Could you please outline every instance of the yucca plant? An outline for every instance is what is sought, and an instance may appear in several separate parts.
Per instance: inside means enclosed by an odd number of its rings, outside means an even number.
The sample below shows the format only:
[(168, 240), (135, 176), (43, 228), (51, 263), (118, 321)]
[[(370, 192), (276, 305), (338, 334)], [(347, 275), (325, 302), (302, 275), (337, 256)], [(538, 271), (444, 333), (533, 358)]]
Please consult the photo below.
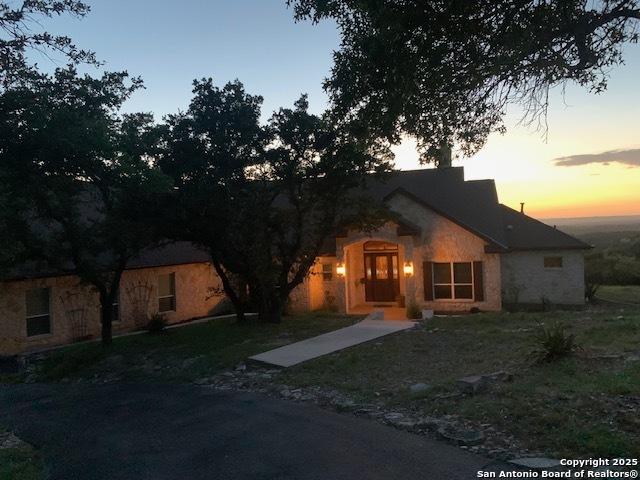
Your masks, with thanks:
[(575, 341), (575, 335), (567, 332), (566, 326), (557, 321), (548, 327), (542, 325), (539, 332), (536, 334), (535, 339), (536, 348), (532, 351), (532, 355), (536, 362), (540, 363), (551, 362), (571, 355), (581, 348)]

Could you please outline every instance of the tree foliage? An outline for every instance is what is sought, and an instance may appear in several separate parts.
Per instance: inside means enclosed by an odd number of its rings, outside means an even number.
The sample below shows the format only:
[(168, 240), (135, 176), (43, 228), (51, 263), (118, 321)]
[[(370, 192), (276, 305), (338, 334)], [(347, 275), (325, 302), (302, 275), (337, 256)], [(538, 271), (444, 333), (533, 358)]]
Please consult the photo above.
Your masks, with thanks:
[(24, 0), (15, 2), (0, 1), (0, 86), (6, 87), (17, 80), (33, 67), (28, 62), (29, 53), (37, 52), (46, 56), (52, 53), (61, 56), (71, 64), (86, 63), (97, 64), (96, 58), (92, 52), (80, 48), (75, 45), (70, 37), (63, 35), (55, 35), (44, 30), (41, 26), (40, 19), (63, 15), (67, 14), (79, 18), (83, 17), (89, 12), (90, 8), (86, 3), (76, 0)]
[(166, 137), (166, 152), (159, 162), (162, 169), (173, 177), (177, 188), (179, 234), (206, 247), (209, 251), (227, 294), (241, 315), (246, 297), (257, 307), (263, 320), (278, 321), (291, 291), (303, 281), (321, 249), (323, 242), (348, 225), (372, 225), (381, 220), (372, 213), (373, 207), (354, 195), (355, 190), (370, 173), (386, 171), (389, 166), (390, 154), (384, 144), (366, 142), (350, 132), (336, 128), (328, 116), (319, 116), (309, 113), (306, 97), (302, 96), (292, 109), (279, 109), (264, 127), (259, 122), (262, 98), (247, 94), (237, 81), (218, 89), (210, 79), (194, 83), (194, 99), (186, 113), (170, 117)]
[(524, 104), (526, 121), (545, 121), (550, 88), (572, 80), (596, 93), (605, 90), (609, 68), (622, 62), (622, 49), (625, 43), (636, 42), (640, 7), (637, 0), (506, 0), (493, 2), (448, 0), (434, 1), (412, 0), (288, 0), (297, 18), (318, 21), (331, 17), (337, 21), (342, 37), (330, 78), (324, 82), (340, 119), (365, 125), (370, 135), (387, 137), (396, 143), (403, 132), (417, 137), (422, 161), (438, 160), (442, 146), (457, 144), (466, 155), (478, 151), (492, 131), (504, 131), (503, 119), (507, 106), (512, 103)]
[(157, 239), (151, 221), (154, 195), (169, 189), (170, 182), (148, 162), (157, 146), (157, 128), (149, 114), (119, 116), (120, 105), (141, 85), (137, 79), (130, 81), (126, 73), (107, 73), (102, 78), (81, 77), (71, 68), (57, 70), (53, 76), (31, 72), (29, 79), (2, 92), (0, 96), (0, 186), (14, 208), (6, 217), (15, 228), (11, 231), (21, 248), (6, 259), (12, 265), (21, 264), (20, 260), (35, 262), (38, 270), (74, 273), (98, 291), (101, 305), (103, 342), (109, 343), (111, 336), (111, 306), (116, 299), (120, 277), (128, 262)]

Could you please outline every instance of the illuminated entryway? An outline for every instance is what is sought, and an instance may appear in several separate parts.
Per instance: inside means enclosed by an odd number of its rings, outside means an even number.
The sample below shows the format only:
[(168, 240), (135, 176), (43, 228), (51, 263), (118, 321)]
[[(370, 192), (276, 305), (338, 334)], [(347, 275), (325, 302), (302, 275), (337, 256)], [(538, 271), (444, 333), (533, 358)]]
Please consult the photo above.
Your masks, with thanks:
[[(344, 303), (346, 313), (365, 314), (379, 308), (394, 309), (394, 314), (388, 317), (403, 319), (406, 305), (413, 302), (415, 289), (413, 275), (413, 250), (411, 237), (401, 237), (393, 235), (378, 235), (371, 237), (350, 238), (343, 244), (339, 246), (338, 261), (343, 268), (344, 292)], [(407, 270), (407, 265), (412, 268)]]

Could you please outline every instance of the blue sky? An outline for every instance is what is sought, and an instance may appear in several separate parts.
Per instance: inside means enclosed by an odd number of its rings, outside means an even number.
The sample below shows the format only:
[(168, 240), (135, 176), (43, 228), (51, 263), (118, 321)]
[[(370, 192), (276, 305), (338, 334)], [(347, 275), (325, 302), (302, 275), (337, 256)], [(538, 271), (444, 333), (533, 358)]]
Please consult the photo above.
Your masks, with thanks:
[[(145, 79), (146, 90), (136, 93), (124, 108), (128, 111), (153, 111), (157, 118), (188, 106), (192, 79), (211, 76), (220, 85), (238, 77), (249, 92), (264, 96), (263, 119), (267, 119), (272, 111), (281, 106), (289, 106), (303, 93), (308, 93), (312, 110), (320, 113), (328, 100), (321, 87), (322, 79), (330, 73), (333, 50), (338, 47), (339, 38), (334, 23), (326, 21), (318, 25), (295, 23), (283, 0), (183, 0), (179, 2), (164, 0), (87, 0), (92, 7), (90, 15), (80, 20), (61, 18), (45, 24), (49, 29), (71, 35), (79, 46), (94, 50), (109, 70), (126, 70)], [(569, 86), (563, 99), (559, 91), (553, 92), (549, 120), (549, 133), (546, 143), (539, 132), (517, 124), (522, 112), (516, 107), (511, 108), (506, 120), (509, 131), (505, 136), (492, 135), (485, 148), (472, 158), (456, 162), (465, 166), (467, 178), (496, 178), (502, 202), (517, 207), (524, 200), (533, 213), (542, 216), (581, 216), (640, 213), (640, 53), (640, 46), (626, 48), (626, 65), (612, 71), (609, 91), (596, 97), (576, 86)], [(398, 167), (406, 169), (418, 167), (411, 139), (407, 139), (396, 151)], [(558, 167), (555, 159), (578, 156), (594, 160), (587, 164), (574, 161)], [(624, 156), (606, 153), (618, 150), (630, 151)], [(631, 163), (621, 163), (614, 159), (632, 157)], [(40, 65), (46, 69), (52, 62), (43, 58)]]
[(79, 46), (93, 50), (110, 70), (127, 69), (131, 74), (143, 76), (147, 90), (136, 94), (126, 106), (127, 111), (152, 111), (159, 115), (185, 108), (190, 98), (191, 83), (194, 78), (211, 77), (220, 85), (238, 77), (249, 91), (264, 96), (264, 118), (281, 106), (289, 106), (303, 93), (309, 93), (312, 110), (319, 112), (326, 106), (326, 97), (321, 87), (321, 80), (328, 75), (332, 60), (331, 52), (338, 46), (338, 33), (331, 21), (315, 25), (308, 23), (294, 23), (291, 11), (282, 0), (183, 0), (179, 2), (164, 0), (107, 0), (89, 1), (93, 11), (82, 20), (63, 18), (50, 22), (51, 29), (69, 34)]

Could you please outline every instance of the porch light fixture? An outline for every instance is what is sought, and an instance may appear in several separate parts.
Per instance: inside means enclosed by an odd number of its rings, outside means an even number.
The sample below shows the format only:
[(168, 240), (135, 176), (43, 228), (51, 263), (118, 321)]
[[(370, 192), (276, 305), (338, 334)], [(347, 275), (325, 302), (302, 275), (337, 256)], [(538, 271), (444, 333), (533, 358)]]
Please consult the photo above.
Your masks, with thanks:
[(346, 273), (346, 268), (344, 264), (345, 263), (338, 263), (336, 267), (336, 274), (339, 276), (344, 277)]
[(410, 262), (405, 262), (403, 269), (405, 276), (409, 277), (413, 275), (414, 274), (414, 270), (413, 263), (409, 261)]

